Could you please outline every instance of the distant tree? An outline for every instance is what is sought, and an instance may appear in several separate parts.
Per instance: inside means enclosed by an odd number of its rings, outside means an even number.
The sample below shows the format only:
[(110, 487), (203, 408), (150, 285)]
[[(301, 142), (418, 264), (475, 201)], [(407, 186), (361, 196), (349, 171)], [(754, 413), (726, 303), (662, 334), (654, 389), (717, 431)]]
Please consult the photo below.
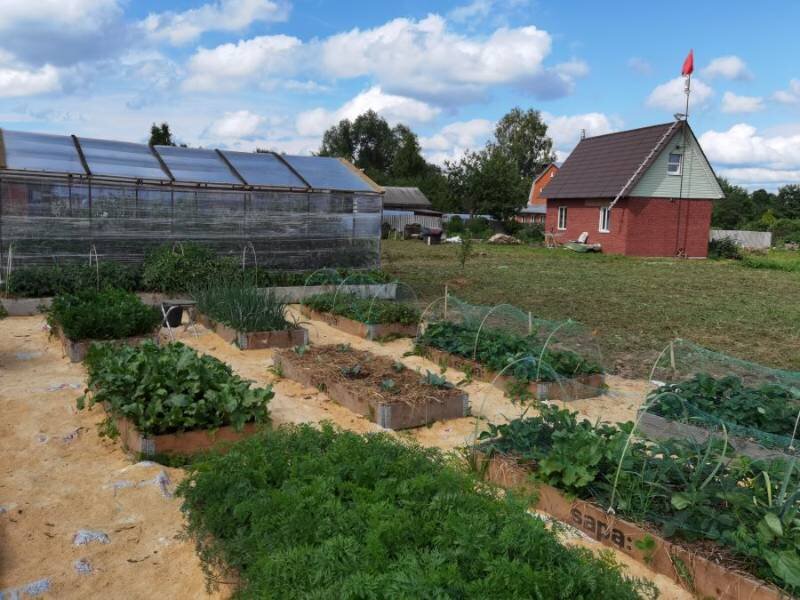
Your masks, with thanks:
[(715, 201), (712, 213), (712, 227), (731, 230), (738, 229), (743, 224), (757, 217), (750, 195), (746, 189), (729, 183), (726, 179), (720, 177), (718, 180), (725, 196), (721, 199)]
[(323, 156), (340, 157), (352, 162), (354, 161), (354, 152), (355, 152), (351, 121), (347, 119), (343, 119), (336, 125), (331, 127), (325, 131), (319, 151), (318, 155)]
[(800, 218), (800, 185), (795, 184), (791, 184), (779, 188), (775, 204), (775, 212), (779, 218), (796, 219)]
[(468, 152), (458, 161), (446, 164), (447, 181), (452, 201), (468, 211), (470, 215), (489, 214), (499, 220), (508, 220), (525, 205), (527, 198), (528, 181), (520, 175), (517, 165), (511, 156), (495, 146), (490, 145), (478, 152)]
[(426, 173), (427, 164), (421, 153), (421, 148), (416, 134), (408, 127), (399, 123), (392, 130), (392, 134), (394, 138), (394, 151), (391, 163), (391, 176), (396, 179), (411, 178), (418, 178)]
[(547, 126), (542, 119), (539, 111), (531, 109), (526, 110), (516, 107), (510, 111), (499, 120), (495, 129), (495, 144), (499, 150), (511, 157), (517, 166), (520, 176), (530, 181), (536, 176), (543, 166), (554, 161), (556, 157), (553, 152), (553, 142), (547, 134)]
[(160, 126), (153, 123), (151, 127), (149, 144), (154, 145), (159, 145), (174, 146), (176, 145), (173, 139), (172, 133), (167, 122), (163, 122)]

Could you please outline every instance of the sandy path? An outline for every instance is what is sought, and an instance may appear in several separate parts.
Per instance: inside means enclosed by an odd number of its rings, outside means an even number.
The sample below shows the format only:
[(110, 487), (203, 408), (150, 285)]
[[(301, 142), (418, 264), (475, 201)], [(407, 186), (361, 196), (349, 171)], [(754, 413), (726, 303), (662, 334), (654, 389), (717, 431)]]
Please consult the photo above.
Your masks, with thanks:
[[(50, 588), (42, 597), (65, 598), (206, 598), (204, 578), (192, 542), (177, 540), (183, 522), (178, 500), (169, 495), (183, 472), (153, 464), (134, 464), (116, 444), (98, 438), (95, 425), (102, 419), (100, 411), (77, 413), (74, 400), (81, 394), (85, 378), (82, 366), (71, 364), (63, 358), (59, 343), (48, 341), (40, 316), (0, 320), (0, 542), (0, 597), (14, 597), (12, 592), (33, 584), (29, 591)], [(72, 540), (81, 529), (108, 536), (76, 547)]]
[[(7, 592), (46, 580), (49, 591), (43, 597), (207, 598), (204, 578), (192, 544), (178, 538), (183, 523), (178, 500), (168, 496), (181, 477), (181, 470), (132, 462), (115, 443), (98, 438), (95, 427), (101, 419), (100, 410), (78, 413), (74, 407), (84, 382), (84, 369), (63, 359), (59, 344), (48, 340), (39, 317), (0, 320), (0, 410), (4, 416), (0, 428), (0, 592)], [(275, 395), (269, 407), (274, 424), (331, 421), (347, 429), (360, 432), (381, 430), (377, 425), (329, 401), (324, 394), (270, 374), (271, 350), (242, 352), (198, 326), (197, 331), (178, 331), (179, 340), (229, 363), (238, 373), (260, 384), (274, 383)], [(524, 410), (490, 385), (476, 382), (465, 386), (471, 397), (473, 416), (398, 434), (425, 445), (450, 450), (469, 444), (488, 423), (516, 417)], [(574, 402), (569, 405), (592, 419), (631, 420), (646, 388), (643, 383), (611, 377), (609, 393), (601, 398)], [(402, 357), (412, 346), (408, 339), (379, 344), (345, 334), (323, 323), (314, 321), (309, 327), (312, 343), (346, 343), (405, 362), (408, 367), (439, 372), (438, 366), (417, 356)], [(655, 574), (623, 554), (615, 553), (630, 575), (654, 581), (665, 599), (684, 599), (692, 596), (666, 577)], [(74, 535), (83, 529), (108, 535), (108, 543), (93, 541), (77, 547), (73, 543)], [(573, 537), (567, 541), (599, 551), (605, 548), (587, 537)], [(445, 376), (458, 382), (464, 375), (449, 369)], [(80, 573), (83, 564), (90, 565), (90, 574)]]

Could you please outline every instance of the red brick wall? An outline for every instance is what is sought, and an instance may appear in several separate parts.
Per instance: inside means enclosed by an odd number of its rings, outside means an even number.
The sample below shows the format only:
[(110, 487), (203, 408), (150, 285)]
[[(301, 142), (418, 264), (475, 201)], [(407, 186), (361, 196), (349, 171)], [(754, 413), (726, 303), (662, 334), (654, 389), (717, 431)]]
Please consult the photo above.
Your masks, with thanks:
[(550, 165), (542, 176), (533, 184), (529, 199), (529, 205), (537, 205), (544, 206), (546, 203), (546, 198), (542, 198), (542, 191), (552, 179), (551, 174), (559, 169), (554, 165)]
[[(589, 232), (588, 243), (600, 243), (605, 253), (639, 256), (675, 256), (680, 249), (690, 258), (706, 257), (712, 206), (712, 200), (672, 200), (660, 198), (626, 198), (617, 203), (611, 213), (610, 233), (599, 233), (599, 208), (609, 201), (575, 200), (548, 200), (545, 231), (554, 234), (560, 243), (577, 239), (582, 232)], [(568, 211), (566, 231), (557, 230), (558, 206), (566, 206)]]

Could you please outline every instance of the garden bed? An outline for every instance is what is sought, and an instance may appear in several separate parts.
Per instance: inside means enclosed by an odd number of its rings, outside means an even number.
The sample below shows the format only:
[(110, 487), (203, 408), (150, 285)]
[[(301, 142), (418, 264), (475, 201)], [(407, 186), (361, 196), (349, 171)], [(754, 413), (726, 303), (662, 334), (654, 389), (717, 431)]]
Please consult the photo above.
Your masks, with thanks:
[(295, 286), (280, 286), (258, 289), (265, 293), (272, 293), (280, 300), (290, 303), (300, 303), (305, 299), (318, 294), (339, 292), (341, 294), (353, 294), (363, 298), (376, 298), (390, 300), (396, 299), (397, 283), (382, 283), (378, 284), (334, 284)]
[[(572, 378), (555, 381), (534, 381), (528, 382), (525, 388), (534, 398), (541, 400), (554, 400), (569, 401), (600, 396), (605, 392), (605, 377), (603, 373), (582, 375)], [(474, 379), (489, 383), (493, 383), (501, 389), (511, 392), (520, 393), (520, 381), (512, 376), (502, 375), (498, 377), (496, 372), (490, 370), (480, 363), (476, 361), (451, 354), (447, 352), (430, 347), (424, 347), (424, 356), (439, 365), (463, 371)]]
[(611, 548), (623, 552), (658, 573), (669, 577), (699, 597), (711, 597), (723, 600), (777, 600), (787, 597), (780, 590), (712, 561), (682, 546), (673, 543), (640, 526), (617, 517), (596, 505), (582, 500), (571, 499), (554, 487), (541, 483), (531, 483), (530, 473), (513, 459), (498, 454), (490, 457), (476, 449), (474, 458), (486, 480), (506, 489), (516, 489), (534, 493), (536, 497), (534, 507), (576, 528), (590, 537)]
[[(639, 412), (638, 430), (650, 439), (663, 440), (674, 438), (688, 438), (700, 443), (707, 441), (711, 436), (720, 439), (726, 438), (721, 432), (665, 418), (642, 409)], [(728, 434), (727, 441), (737, 452), (755, 459), (762, 459), (783, 458), (789, 460), (793, 456), (779, 450), (766, 448), (749, 439)]]
[(221, 443), (235, 442), (255, 434), (260, 426), (254, 423), (246, 423), (240, 431), (231, 426), (225, 426), (211, 430), (206, 429), (186, 431), (175, 433), (144, 436), (129, 419), (121, 416), (112, 417), (123, 447), (126, 451), (143, 456), (153, 456), (170, 454), (183, 455), (190, 455), (207, 450)]
[(417, 325), (407, 325), (399, 323), (378, 323), (370, 324), (357, 321), (346, 317), (325, 312), (318, 312), (302, 304), (300, 310), (301, 314), (309, 318), (322, 321), (346, 333), (370, 340), (374, 340), (392, 336), (414, 337), (417, 332)]
[(389, 359), (341, 345), (304, 347), (298, 351), (280, 351), (275, 358), (275, 364), (283, 376), (324, 392), (335, 402), (387, 429), (404, 429), (422, 426), (438, 421), (463, 417), (469, 414), (468, 395), (443, 379), (429, 373), (425, 376)]
[(215, 321), (201, 313), (196, 313), (196, 321), (229, 343), (234, 343), (242, 350), (252, 350), (272, 348), (289, 348), (308, 344), (308, 331), (301, 327), (276, 331), (242, 332)]
[(110, 344), (116, 346), (128, 345), (133, 346), (137, 345), (149, 340), (157, 344), (159, 341), (159, 331), (157, 330), (151, 334), (142, 336), (136, 336), (112, 340), (73, 340), (65, 336), (61, 329), (57, 329), (55, 332), (61, 342), (64, 354), (69, 358), (70, 362), (76, 363), (84, 360), (93, 344), (97, 343)]

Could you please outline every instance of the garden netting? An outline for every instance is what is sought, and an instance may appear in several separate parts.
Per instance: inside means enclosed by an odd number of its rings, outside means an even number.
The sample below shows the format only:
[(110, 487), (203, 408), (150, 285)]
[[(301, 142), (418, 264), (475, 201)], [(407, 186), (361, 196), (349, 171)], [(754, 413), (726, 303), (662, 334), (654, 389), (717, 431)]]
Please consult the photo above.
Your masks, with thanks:
[(653, 367), (651, 380), (659, 387), (648, 397), (647, 410), (666, 418), (698, 426), (721, 433), (725, 431), (728, 435), (752, 440), (763, 447), (793, 452), (800, 416), (800, 372), (769, 368), (705, 348), (686, 340), (679, 339), (672, 342), (666, 347)]

